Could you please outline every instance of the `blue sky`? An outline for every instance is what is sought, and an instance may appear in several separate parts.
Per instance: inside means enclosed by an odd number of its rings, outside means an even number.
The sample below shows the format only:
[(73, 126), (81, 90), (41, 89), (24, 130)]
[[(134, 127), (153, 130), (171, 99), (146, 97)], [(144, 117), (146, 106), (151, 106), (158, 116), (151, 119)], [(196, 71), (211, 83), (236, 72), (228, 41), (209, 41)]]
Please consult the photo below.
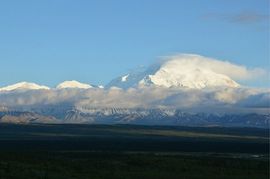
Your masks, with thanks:
[[(269, 0), (206, 0), (202, 1), (192, 0), (188, 1), (180, 0), (116, 0), (112, 1), (106, 0), (46, 0), (42, 1), (30, 0), (11, 0), (9, 1), (0, 1), (0, 87), (21, 81), (28, 81), (53, 86), (65, 80), (74, 79), (83, 82), (94, 84), (105, 84), (114, 78), (136, 67), (153, 63), (158, 57), (180, 53), (193, 53), (226, 60), (249, 67), (260, 67), (269, 70)], [(266, 79), (253, 82), (247, 84), (254, 86), (266, 86)]]

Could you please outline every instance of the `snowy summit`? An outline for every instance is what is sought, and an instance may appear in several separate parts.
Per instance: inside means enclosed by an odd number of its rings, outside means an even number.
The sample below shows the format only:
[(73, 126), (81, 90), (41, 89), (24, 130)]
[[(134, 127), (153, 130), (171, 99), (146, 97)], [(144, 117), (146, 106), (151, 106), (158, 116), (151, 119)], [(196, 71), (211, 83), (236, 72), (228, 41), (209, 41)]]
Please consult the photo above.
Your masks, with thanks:
[(40, 90), (42, 89), (49, 90), (50, 88), (46, 86), (39, 85), (34, 83), (24, 82), (21, 82), (11, 85), (1, 88), (0, 87), (0, 91), (5, 91), (20, 90)]
[(78, 88), (85, 89), (92, 88), (94, 87), (88, 84), (78, 82), (78, 81), (73, 80), (71, 81), (65, 81), (61, 83), (56, 87), (57, 89), (72, 88)]
[(228, 76), (227, 72), (225, 72), (222, 65), (228, 63), (214, 60), (203, 56), (187, 54), (183, 54), (161, 62), (157, 64), (151, 66), (147, 69), (143, 71), (133, 73), (117, 78), (109, 83), (108, 87), (114, 86), (122, 88), (127, 88), (139, 86), (148, 86), (152, 85), (166, 87), (180, 87), (193, 88), (200, 89), (210, 87), (239, 87), (240, 85)]

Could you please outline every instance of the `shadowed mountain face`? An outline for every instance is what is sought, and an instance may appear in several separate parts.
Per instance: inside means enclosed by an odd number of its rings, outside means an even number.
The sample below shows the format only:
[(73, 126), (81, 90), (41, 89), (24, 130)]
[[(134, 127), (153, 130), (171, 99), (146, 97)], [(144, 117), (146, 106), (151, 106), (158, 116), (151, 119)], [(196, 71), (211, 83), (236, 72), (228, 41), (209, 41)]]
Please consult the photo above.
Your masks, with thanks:
[(7, 111), (5, 112), (0, 112), (0, 123), (21, 123), (25, 124), (30, 123), (53, 123), (57, 122), (56, 118), (55, 117), (42, 115), (36, 113), (30, 112), (21, 112), (11, 111)]

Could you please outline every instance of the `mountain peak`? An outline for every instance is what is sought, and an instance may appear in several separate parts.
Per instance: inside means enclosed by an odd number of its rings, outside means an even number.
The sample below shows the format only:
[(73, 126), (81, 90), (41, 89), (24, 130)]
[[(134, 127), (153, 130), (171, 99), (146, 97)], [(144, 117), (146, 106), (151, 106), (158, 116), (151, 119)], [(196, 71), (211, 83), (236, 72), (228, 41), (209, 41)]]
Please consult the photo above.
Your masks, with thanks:
[(46, 89), (46, 90), (50, 89), (49, 87), (40, 85), (34, 83), (26, 82), (21, 82), (11, 85), (1, 88), (0, 87), (0, 91), (5, 91), (20, 90), (35, 90)]
[(85, 89), (92, 88), (94, 87), (88, 84), (82, 83), (81, 83), (77, 81), (73, 80), (69, 81), (65, 81), (61, 83), (56, 87), (57, 89), (70, 88), (78, 88)]
[(239, 87), (240, 85), (228, 76), (215, 69), (216, 65), (210, 65), (215, 64), (215, 60), (204, 57), (197, 55), (188, 54), (184, 54), (156, 64), (151, 66), (146, 70), (133, 73), (118, 78), (112, 81), (107, 87), (115, 86), (122, 88), (127, 88), (139, 86), (148, 86), (152, 85), (166, 87), (183, 87), (200, 89), (210, 87)]

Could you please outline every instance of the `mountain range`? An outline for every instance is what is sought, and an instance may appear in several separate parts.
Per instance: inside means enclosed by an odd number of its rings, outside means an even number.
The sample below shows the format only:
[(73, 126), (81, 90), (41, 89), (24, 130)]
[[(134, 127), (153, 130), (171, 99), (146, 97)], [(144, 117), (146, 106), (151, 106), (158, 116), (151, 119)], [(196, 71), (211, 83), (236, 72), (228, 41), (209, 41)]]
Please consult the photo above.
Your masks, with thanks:
[[(224, 66), (229, 65), (225, 61), (221, 66), (219, 61), (196, 55), (183, 54), (179, 57), (168, 60), (163, 60), (149, 67), (136, 70), (114, 79), (105, 86), (106, 87), (82, 83), (74, 80), (62, 82), (54, 88), (50, 88), (46, 86), (28, 82), (22, 82), (4, 87), (0, 88), (0, 122), (17, 123), (90, 123), (117, 124), (121, 123), (128, 124), (163, 125), (211, 126), (230, 126), (253, 127), (269, 127), (270, 115), (269, 111), (262, 113), (256, 111), (269, 109), (269, 90), (247, 89), (232, 79), (234, 73), (224, 71)], [(245, 112), (237, 112), (215, 111), (217, 106), (222, 109), (240, 109)], [(189, 110), (194, 107), (208, 110), (199, 111)], [(248, 100), (250, 99), (255, 99), (258, 103)]]
[[(209, 59), (205, 59), (204, 57), (196, 55), (189, 55), (185, 54), (187, 55), (182, 55), (182, 58), (178, 59), (172, 59), (167, 61), (163, 61), (153, 65), (145, 69), (143, 68), (132, 72), (114, 79), (104, 87), (108, 88), (117, 87), (117, 88), (126, 89), (134, 87), (141, 87), (154, 85), (154, 86), (170, 88), (173, 87), (180, 87), (200, 89), (204, 88), (215, 87), (234, 87), (232, 88), (240, 87), (240, 85), (228, 76), (220, 72), (220, 69), (217, 69), (208, 64)], [(25, 82), (21, 82), (16, 84), (1, 88), (0, 87), (0, 91), (22, 90), (28, 90), (50, 89), (49, 87), (32, 83)], [(99, 87), (97, 86), (83, 83), (73, 80), (69, 81), (65, 81), (57, 85), (54, 89), (73, 88), (90, 89), (88, 88)]]
[(80, 110), (70, 107), (65, 108), (61, 107), (48, 107), (50, 108), (33, 109), (29, 111), (6, 110), (0, 112), (0, 122), (5, 123), (18, 123), (22, 124), (37, 123), (58, 123), (93, 124), (129, 124), (152, 125), (159, 125), (202, 126), (242, 127), (251, 127), (268, 128), (270, 123), (270, 114), (258, 114), (254, 113), (242, 114), (231, 114), (209, 113), (202, 113), (184, 112), (180, 110), (170, 109), (172, 110), (164, 109), (135, 109), (113, 108), (102, 108), (94, 109), (96, 108)]

